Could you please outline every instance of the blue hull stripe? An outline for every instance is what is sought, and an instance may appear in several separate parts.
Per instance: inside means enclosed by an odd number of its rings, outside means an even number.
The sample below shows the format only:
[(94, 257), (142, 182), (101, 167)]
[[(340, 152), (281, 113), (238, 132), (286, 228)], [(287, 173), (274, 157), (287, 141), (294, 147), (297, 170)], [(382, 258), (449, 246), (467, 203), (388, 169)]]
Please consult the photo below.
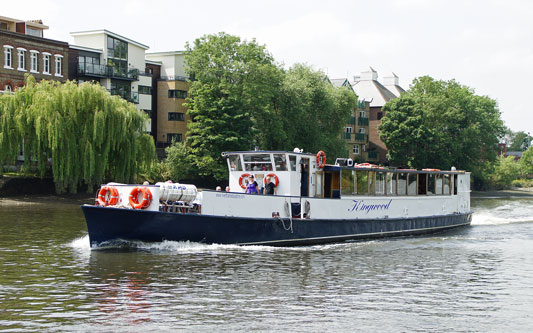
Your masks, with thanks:
[(313, 219), (290, 219), (258, 218), (250, 218), (157, 212), (90, 206), (81, 206), (86, 218), (90, 241), (92, 246), (115, 240), (136, 240), (148, 242), (159, 242), (164, 240), (224, 244), (255, 245), (272, 245), (283, 246), (319, 244), (359, 239), (425, 234), (442, 231), (453, 228), (469, 225), (471, 221), (471, 213), (390, 219), (323, 220)]

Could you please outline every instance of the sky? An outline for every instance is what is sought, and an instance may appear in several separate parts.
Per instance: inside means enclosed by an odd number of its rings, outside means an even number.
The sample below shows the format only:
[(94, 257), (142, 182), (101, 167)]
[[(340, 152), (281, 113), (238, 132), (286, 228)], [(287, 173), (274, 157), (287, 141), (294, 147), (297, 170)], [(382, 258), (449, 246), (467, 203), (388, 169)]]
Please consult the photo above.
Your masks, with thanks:
[(505, 124), (513, 131), (533, 132), (533, 110), (528, 106), (533, 76), (533, 1), (525, 0), (341, 0), (319, 1), (311, 0), (231, 1), (131, 0), (127, 1), (28, 0), (24, 1), (2, 1), (0, 15), (23, 20), (40, 19), (49, 27), (44, 37), (73, 43), (70, 32), (105, 29), (149, 46), (148, 52), (185, 50), (185, 44), (205, 35), (225, 32), (264, 45), (277, 61), (287, 68), (296, 63), (305, 63), (323, 71), (331, 78), (352, 78), (371, 67), (377, 71), (380, 79), (394, 72), (400, 79), (400, 85), (407, 89), (414, 78), (427, 75), (440, 80), (454, 80), (471, 88), (479, 95), (486, 95), (497, 101)]

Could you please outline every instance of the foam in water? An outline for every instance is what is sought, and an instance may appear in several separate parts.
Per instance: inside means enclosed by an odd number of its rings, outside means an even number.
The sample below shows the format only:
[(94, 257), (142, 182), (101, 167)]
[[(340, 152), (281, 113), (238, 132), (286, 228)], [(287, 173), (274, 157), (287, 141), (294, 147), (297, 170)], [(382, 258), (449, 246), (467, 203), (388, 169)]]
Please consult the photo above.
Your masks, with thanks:
[(533, 222), (533, 201), (525, 200), (515, 200), (492, 208), (485, 208), (475, 209), (472, 219), (472, 225), (492, 225), (516, 223), (529, 222)]

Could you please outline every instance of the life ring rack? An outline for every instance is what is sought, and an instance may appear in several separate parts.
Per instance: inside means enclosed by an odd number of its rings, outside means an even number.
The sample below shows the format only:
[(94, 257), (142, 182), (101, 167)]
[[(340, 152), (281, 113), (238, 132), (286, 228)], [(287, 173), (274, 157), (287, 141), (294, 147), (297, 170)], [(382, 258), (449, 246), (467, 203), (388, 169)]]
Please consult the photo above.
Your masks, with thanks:
[(99, 191), (97, 200), (99, 205), (104, 206), (112, 206), (117, 204), (119, 200), (119, 193), (116, 187), (106, 185), (101, 187), (100, 191)]
[[(151, 191), (147, 188), (149, 187), (141, 186), (137, 186), (130, 192), (129, 199), (129, 203), (132, 208), (137, 209), (145, 209), (150, 206), (150, 205), (152, 201), (152, 196)], [(139, 194), (142, 194), (143, 198), (139, 202), (139, 197), (138, 199)]]
[(279, 179), (277, 175), (273, 173), (270, 173), (266, 175), (263, 182), (264, 182), (264, 185), (266, 185), (266, 181), (267, 177), (273, 177), (274, 179), (274, 183), (275, 187), (277, 187), (279, 183)]
[(250, 176), (252, 175), (248, 173), (245, 173), (243, 174), (239, 177), (239, 184), (242, 189), (246, 189), (246, 187), (243, 181), (244, 181), (244, 179), (249, 177)]
[(324, 167), (326, 163), (326, 154), (321, 149), (316, 155), (316, 161), (318, 168), (324, 168)]

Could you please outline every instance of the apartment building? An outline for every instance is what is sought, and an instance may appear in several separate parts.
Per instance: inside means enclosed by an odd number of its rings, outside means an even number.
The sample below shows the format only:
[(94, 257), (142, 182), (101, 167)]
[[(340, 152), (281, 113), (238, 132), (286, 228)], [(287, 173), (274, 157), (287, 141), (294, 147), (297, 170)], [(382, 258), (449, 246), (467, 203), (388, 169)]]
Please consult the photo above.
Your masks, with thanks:
[(385, 113), (382, 109), (386, 102), (399, 96), (405, 90), (399, 86), (399, 78), (393, 72), (391, 76), (384, 78), (386, 84), (391, 90), (378, 81), (378, 73), (370, 66), (369, 70), (361, 72), (361, 76), (355, 76), (351, 83), (360, 100), (369, 103), (368, 115), (369, 123), (369, 129), (368, 133), (369, 139), (368, 152), (369, 160), (379, 161), (381, 163), (387, 163), (386, 155), (387, 149), (386, 145), (380, 140), (379, 135), (378, 127)]
[(157, 71), (159, 66), (159, 76), (156, 80), (156, 85), (153, 89), (157, 95), (157, 113), (153, 119), (157, 119), (156, 146), (159, 148), (163, 148), (169, 145), (172, 141), (181, 142), (185, 140), (187, 129), (187, 123), (189, 119), (186, 106), (184, 105), (189, 89), (189, 85), (184, 67), (185, 51), (171, 51), (167, 52), (146, 53), (146, 60), (152, 71)]
[[(105, 29), (100, 30), (74, 32), (70, 33), (74, 40), (74, 44), (70, 48), (70, 63), (71, 73), (70, 78), (79, 82), (90, 81), (98, 82), (113, 95), (118, 95), (137, 106), (138, 110), (141, 110), (152, 116), (152, 74), (146, 71), (145, 53), (150, 47)], [(145, 127), (146, 132), (152, 132), (152, 119), (150, 118)]]
[[(364, 101), (358, 101), (358, 106), (351, 111), (349, 123), (344, 128), (342, 136), (346, 143), (346, 147), (349, 152), (349, 156), (348, 157), (357, 162), (369, 161), (368, 150), (369, 137), (368, 136), (369, 126), (368, 116), (369, 108), (369, 103), (365, 103)], [(344, 78), (339, 79), (331, 79), (330, 81), (334, 87), (345, 87), (354, 92), (353, 88), (348, 79)]]
[(69, 75), (67, 63), (68, 63), (68, 43), (60, 41), (44, 38), (44, 30), (48, 30), (48, 26), (44, 25), (41, 20), (26, 21), (0, 16), (0, 46), (2, 49), (0, 52), (0, 92), (10, 92), (24, 85), (24, 79), (26, 74), (30, 74), (34, 76), (37, 81), (44, 80), (50, 80), (65, 81)]

